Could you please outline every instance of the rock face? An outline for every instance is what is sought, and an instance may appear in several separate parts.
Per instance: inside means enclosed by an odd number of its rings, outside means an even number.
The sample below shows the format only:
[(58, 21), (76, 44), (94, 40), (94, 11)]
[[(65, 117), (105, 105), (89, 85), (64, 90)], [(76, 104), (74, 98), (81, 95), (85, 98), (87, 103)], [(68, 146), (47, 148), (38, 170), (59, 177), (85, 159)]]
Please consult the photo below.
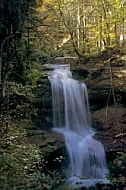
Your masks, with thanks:
[[(96, 128), (96, 132), (97, 131), (94, 136), (94, 137), (102, 142), (105, 148), (107, 155), (112, 154), (115, 154), (115, 156), (117, 152), (125, 152), (126, 144), (126, 127), (125, 129), (126, 121), (126, 112), (125, 108), (117, 106), (117, 108), (113, 107), (115, 106), (111, 106), (108, 108), (104, 108), (97, 111), (92, 114), (92, 123), (94, 128)], [(113, 155), (109, 155), (111, 156)]]
[(88, 88), (89, 100), (90, 107), (92, 118), (92, 126), (96, 129), (96, 133), (94, 137), (102, 142), (105, 148), (106, 153), (111, 154), (109, 153), (125, 152), (126, 146), (126, 128), (125, 130), (126, 122), (126, 57), (125, 52), (119, 52), (115, 50), (109, 57), (105, 55), (99, 58), (91, 58), (86, 64), (81, 67), (89, 72), (87, 77), (83, 79)]
[(50, 57), (48, 60), (48, 64), (71, 64), (69, 65), (75, 64), (76, 65), (78, 61), (78, 57)]

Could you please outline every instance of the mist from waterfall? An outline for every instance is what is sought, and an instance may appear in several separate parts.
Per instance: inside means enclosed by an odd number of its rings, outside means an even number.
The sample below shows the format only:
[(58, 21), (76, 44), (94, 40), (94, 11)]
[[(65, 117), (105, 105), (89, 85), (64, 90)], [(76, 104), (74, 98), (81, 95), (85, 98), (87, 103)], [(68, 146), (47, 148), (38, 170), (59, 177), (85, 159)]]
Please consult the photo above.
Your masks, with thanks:
[(89, 107), (87, 89), (85, 84), (73, 79), (72, 76), (69, 65), (50, 65), (55, 69), (49, 72), (49, 79), (51, 83), (53, 104), (54, 126), (54, 130), (58, 132), (63, 134), (65, 138), (66, 144), (70, 159), (70, 165), (68, 178), (67, 183), (74, 187), (77, 186), (79, 187), (84, 186), (91, 186), (97, 183), (105, 183), (105, 175), (108, 174), (108, 169), (107, 169), (105, 153), (103, 145), (98, 141), (93, 138), (94, 132), (91, 126), (91, 119)]

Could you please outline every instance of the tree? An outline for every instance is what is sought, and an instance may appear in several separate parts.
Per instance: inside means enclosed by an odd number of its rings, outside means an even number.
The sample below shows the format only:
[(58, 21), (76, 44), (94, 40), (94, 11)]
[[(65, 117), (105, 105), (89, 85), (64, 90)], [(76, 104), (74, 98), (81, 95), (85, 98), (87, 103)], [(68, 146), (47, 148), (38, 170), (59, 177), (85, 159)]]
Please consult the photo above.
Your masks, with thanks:
[(104, 49), (114, 45), (118, 45), (120, 41), (119, 38), (123, 38), (123, 45), (125, 40), (124, 38), (125, 30), (125, 21), (124, 23), (125, 17), (125, 5), (124, 0), (119, 1), (119, 0), (113, 1), (115, 0), (96, 0), (92, 2), (91, 0), (84, 1), (80, 0), (79, 1), (73, 0), (67, 0), (61, 1), (56, 1), (57, 6), (56, 9), (58, 8), (57, 12), (61, 15), (59, 17), (62, 21), (62, 25), (64, 24), (65, 27), (67, 32), (71, 37), (71, 41), (74, 48), (74, 50), (79, 56), (83, 56), (85, 53), (89, 53), (93, 51), (97, 51), (99, 52)]
[(0, 108), (1, 110), (2, 103), (5, 96), (5, 94), (7, 79), (9, 73), (13, 67), (18, 67), (18, 71), (20, 67), (20, 72), (22, 69), (22, 63), (20, 62), (19, 55), (18, 55), (20, 47), (20, 43), (23, 32), (23, 28), (24, 22), (27, 16), (28, 10), (31, 5), (35, 5), (35, 1), (33, 0), (24, 1), (22, 0), (21, 1), (17, 0), (5, 0), (7, 1), (1, 0), (0, 7), (0, 33), (0, 93)]

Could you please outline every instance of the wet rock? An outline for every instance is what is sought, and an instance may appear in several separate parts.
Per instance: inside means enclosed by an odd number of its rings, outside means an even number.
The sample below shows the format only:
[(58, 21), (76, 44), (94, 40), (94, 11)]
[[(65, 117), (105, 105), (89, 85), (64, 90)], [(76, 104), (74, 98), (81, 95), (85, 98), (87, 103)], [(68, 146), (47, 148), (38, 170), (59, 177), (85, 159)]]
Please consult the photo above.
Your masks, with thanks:
[(78, 68), (72, 70), (73, 79), (74, 77), (76, 80), (76, 78), (80, 80), (83, 79), (87, 78), (89, 73), (89, 71), (85, 69), (81, 68), (76, 69)]
[(48, 59), (48, 63), (55, 64), (72, 64), (70, 65), (74, 64), (77, 64), (78, 60), (78, 57), (51, 57)]
[(97, 79), (95, 78), (101, 77), (102, 73), (104, 70), (104, 68), (99, 68), (101, 69), (92, 70), (91, 79), (92, 80)]

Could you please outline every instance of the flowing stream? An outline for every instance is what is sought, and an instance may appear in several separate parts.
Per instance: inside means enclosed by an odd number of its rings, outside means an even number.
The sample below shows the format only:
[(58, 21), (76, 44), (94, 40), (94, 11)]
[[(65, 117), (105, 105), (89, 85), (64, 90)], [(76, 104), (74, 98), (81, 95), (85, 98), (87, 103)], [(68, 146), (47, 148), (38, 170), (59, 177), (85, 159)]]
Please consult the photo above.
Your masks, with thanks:
[(87, 89), (85, 84), (73, 79), (72, 76), (69, 65), (50, 65), (54, 69), (49, 72), (49, 79), (51, 83), (53, 104), (54, 124), (54, 130), (58, 132), (63, 134), (65, 138), (66, 144), (70, 159), (70, 165), (68, 178), (66, 182), (69, 185), (73, 187), (81, 187), (83, 186), (88, 187), (96, 184), (97, 183), (107, 183), (109, 182), (105, 179), (105, 175), (109, 173), (106, 164), (106, 160), (104, 148), (100, 141), (93, 139), (94, 132), (91, 126), (91, 120), (89, 107)]

